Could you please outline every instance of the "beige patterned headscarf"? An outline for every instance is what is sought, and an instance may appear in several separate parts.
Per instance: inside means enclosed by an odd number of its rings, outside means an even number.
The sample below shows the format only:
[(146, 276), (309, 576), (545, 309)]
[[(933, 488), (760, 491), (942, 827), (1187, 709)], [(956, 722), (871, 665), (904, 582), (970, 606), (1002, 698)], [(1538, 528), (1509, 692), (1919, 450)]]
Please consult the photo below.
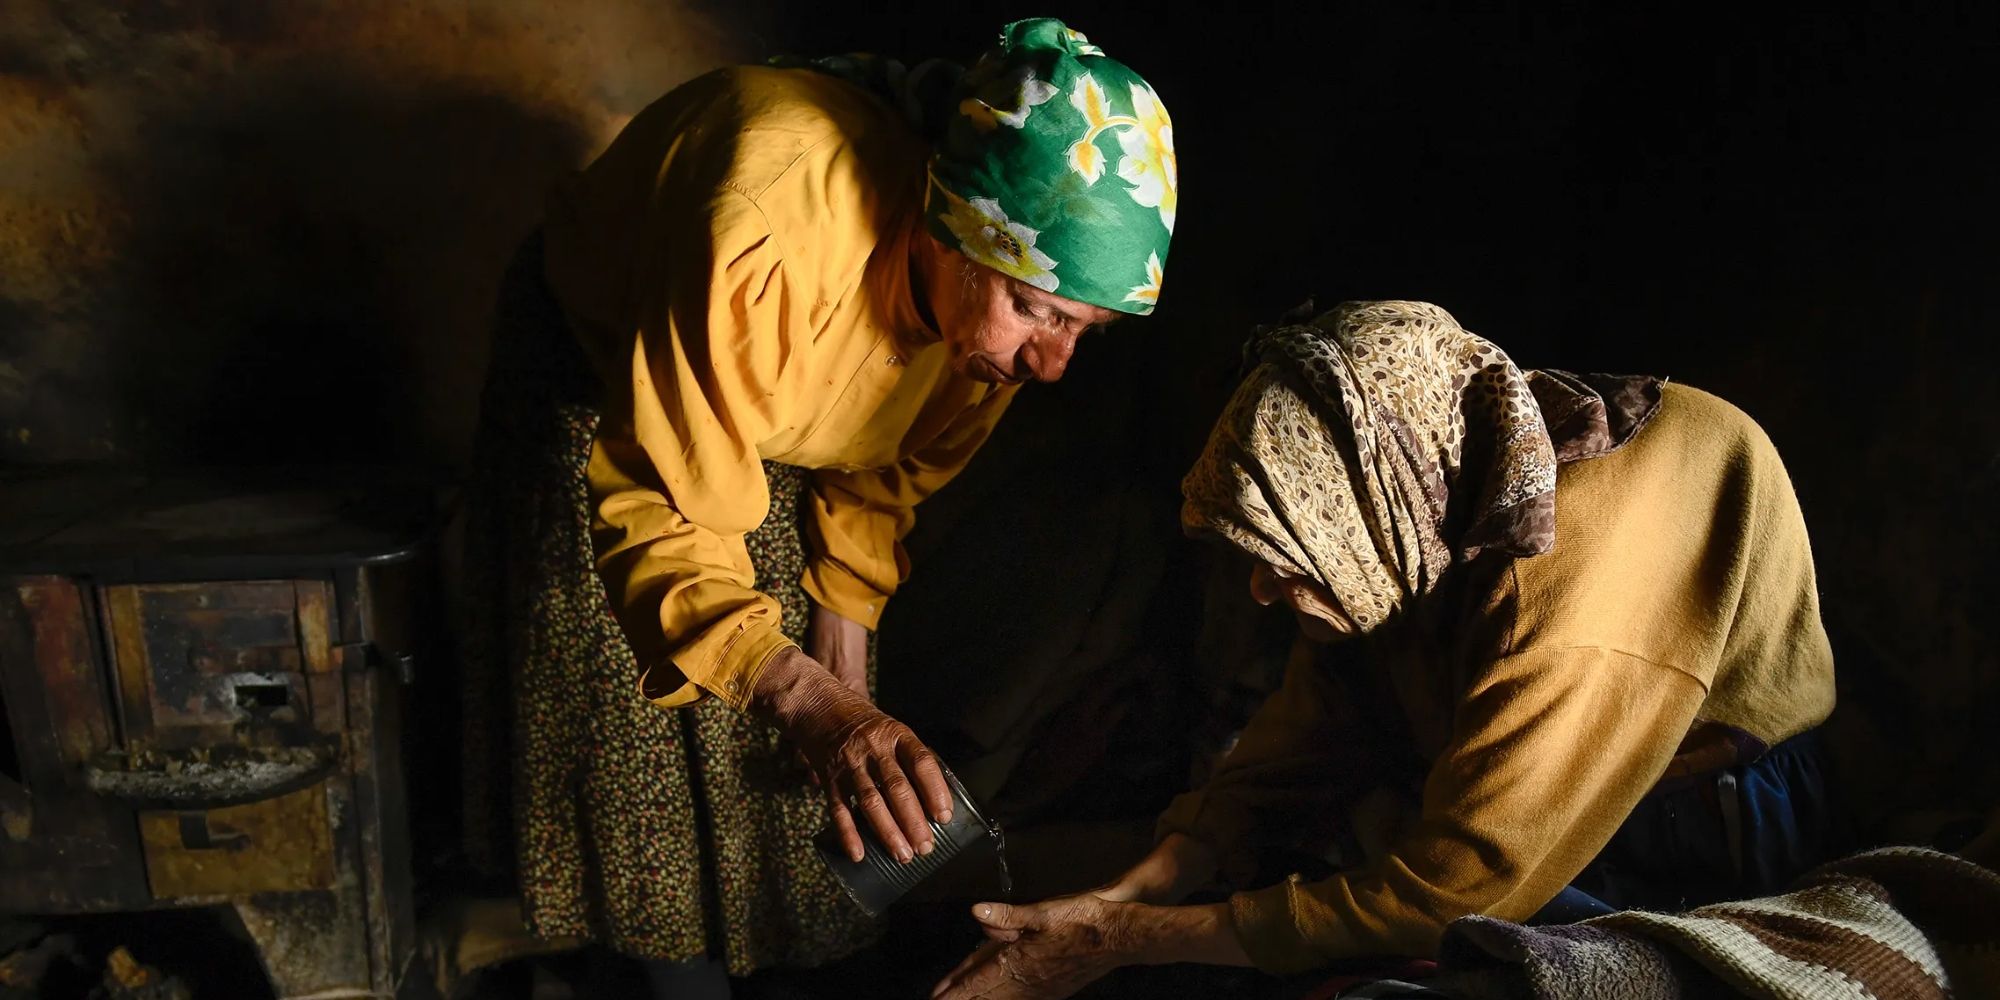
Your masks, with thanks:
[[(1488, 548), (1522, 557), (1547, 551), (1554, 543), (1554, 493), (1559, 462), (1604, 453), (1634, 434), (1660, 398), (1654, 379), (1626, 379), (1607, 382), (1613, 394), (1629, 395), (1627, 413), (1606, 417), (1605, 397), (1575, 376), (1557, 372), (1524, 373), (1495, 345), (1465, 330), (1444, 310), (1424, 302), (1345, 303), (1308, 324), (1262, 330), (1246, 349), (1253, 367), (1218, 421), (1202, 455), (1184, 481), (1183, 525), (1193, 534), (1214, 534), (1283, 572), (1305, 577), (1328, 590), (1360, 629), (1372, 629), (1436, 585), (1447, 568)], [(1554, 442), (1543, 411), (1582, 432)]]

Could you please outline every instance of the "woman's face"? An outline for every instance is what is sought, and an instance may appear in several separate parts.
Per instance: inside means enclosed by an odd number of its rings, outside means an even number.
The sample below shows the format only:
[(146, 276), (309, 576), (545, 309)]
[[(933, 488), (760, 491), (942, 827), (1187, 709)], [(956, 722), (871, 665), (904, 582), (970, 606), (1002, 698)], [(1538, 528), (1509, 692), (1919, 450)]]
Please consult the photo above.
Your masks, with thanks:
[(1315, 642), (1328, 643), (1358, 635), (1361, 630), (1342, 610), (1332, 594), (1313, 582), (1260, 562), (1253, 570), (1250, 577), (1250, 590), (1253, 597), (1260, 605), (1268, 606), (1281, 601), (1292, 608), (1304, 635)]
[(1013, 384), (1029, 380), (1052, 382), (1062, 377), (1080, 336), (1116, 317), (1113, 311), (1060, 297), (973, 262), (926, 234), (921, 239), (927, 245), (918, 260), (927, 300), (956, 373), (981, 382)]

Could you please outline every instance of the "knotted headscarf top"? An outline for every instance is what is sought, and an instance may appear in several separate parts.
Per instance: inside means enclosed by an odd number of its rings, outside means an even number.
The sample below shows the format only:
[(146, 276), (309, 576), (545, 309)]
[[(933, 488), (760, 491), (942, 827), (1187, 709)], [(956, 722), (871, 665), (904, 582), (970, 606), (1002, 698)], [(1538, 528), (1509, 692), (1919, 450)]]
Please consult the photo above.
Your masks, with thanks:
[(1006, 25), (997, 44), (964, 73), (935, 59), (912, 68), (874, 56), (850, 55), (811, 60), (773, 60), (778, 65), (800, 65), (840, 75), (883, 96), (934, 143), (924, 215), (932, 235), (970, 260), (1062, 297), (1130, 314), (1150, 314), (1157, 302), (1177, 210), (1178, 174), (1171, 119), (1155, 91), (1143, 78), (1057, 19), (1041, 18)]
[(1463, 329), (1445, 310), (1423, 302), (1349, 302), (1308, 323), (1261, 329), (1245, 348), (1249, 372), (1216, 424), (1203, 453), (1184, 480), (1183, 526), (1192, 534), (1213, 534), (1284, 572), (1309, 579), (1332, 594), (1359, 628), (1372, 629), (1436, 586), (1448, 567), (1490, 550), (1521, 557), (1548, 551), (1554, 544), (1557, 464), (1606, 454), (1634, 435), (1660, 401), (1657, 380), (1641, 377), (1579, 376), (1553, 371), (1524, 373), (1497, 346)]

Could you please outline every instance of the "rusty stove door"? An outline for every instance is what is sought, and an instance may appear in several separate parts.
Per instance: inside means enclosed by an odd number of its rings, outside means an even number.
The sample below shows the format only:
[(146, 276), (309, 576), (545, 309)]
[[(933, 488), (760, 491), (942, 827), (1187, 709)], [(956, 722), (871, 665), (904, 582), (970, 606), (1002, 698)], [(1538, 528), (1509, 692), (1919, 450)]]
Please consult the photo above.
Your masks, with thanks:
[(329, 586), (319, 580), (106, 586), (101, 590), (125, 737), (125, 758), (91, 775), (104, 791), (151, 806), (138, 815), (152, 895), (162, 900), (332, 888), (335, 876), (326, 777), (337, 765), (343, 717), (341, 682), (330, 640)]

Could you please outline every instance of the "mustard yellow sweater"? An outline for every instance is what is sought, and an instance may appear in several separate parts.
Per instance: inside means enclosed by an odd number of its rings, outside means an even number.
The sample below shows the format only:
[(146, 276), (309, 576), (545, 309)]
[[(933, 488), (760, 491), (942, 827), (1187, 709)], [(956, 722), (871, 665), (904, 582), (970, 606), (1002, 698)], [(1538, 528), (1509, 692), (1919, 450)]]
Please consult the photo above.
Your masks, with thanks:
[(808, 71), (743, 68), (713, 73), (677, 89), (638, 115), (604, 154), (552, 198), (545, 230), (546, 278), (611, 394), (588, 467), (600, 574), (660, 706), (684, 705), (710, 692), (741, 708), (768, 658), (787, 646), (776, 601), (759, 591), (743, 538), (765, 518), (769, 500), (763, 459), (813, 469), (809, 562), (802, 584), (815, 601), (871, 628), (909, 567), (899, 541), (913, 525), (912, 507), (961, 470), (1004, 411), (1013, 392), (952, 374), (944, 347), (913, 304), (909, 248), (918, 231), (927, 148), (885, 105), (844, 82)]
[[(1783, 464), (1762, 430), (1736, 407), (1695, 389), (1668, 384), (1656, 416), (1621, 450), (1560, 469), (1556, 545), (1544, 556), (1466, 568), (1467, 591), (1444, 611), (1363, 642), (1369, 671), (1385, 672), (1428, 769), (1419, 814), (1382, 859), (1317, 884), (1293, 880), (1232, 897), (1237, 934), (1256, 964), (1272, 972), (1300, 971), (1363, 954), (1432, 955), (1449, 920), (1475, 912), (1518, 921), (1534, 913), (1582, 870), (1669, 767), (1690, 730), (1725, 731), (1770, 746), (1824, 721), (1834, 703), (1833, 660), (1822, 628), (1807, 531)], [(1234, 857), (1262, 830), (1298, 825), (1324, 806), (1333, 775), (1351, 772), (1359, 719), (1319, 657), (1295, 657), (1282, 688), (1262, 707), (1208, 787), (1178, 799), (1162, 819), (1160, 833), (1184, 832)]]

